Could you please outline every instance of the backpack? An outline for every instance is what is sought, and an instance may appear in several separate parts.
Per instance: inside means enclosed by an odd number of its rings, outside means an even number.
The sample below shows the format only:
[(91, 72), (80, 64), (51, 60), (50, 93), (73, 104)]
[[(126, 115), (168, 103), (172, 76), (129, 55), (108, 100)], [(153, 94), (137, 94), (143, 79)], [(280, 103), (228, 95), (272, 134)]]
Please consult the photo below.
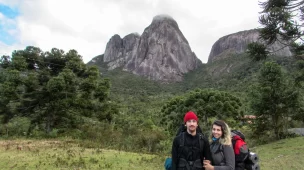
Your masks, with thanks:
[(165, 170), (172, 170), (172, 158), (166, 158), (164, 166), (165, 166)]
[[(179, 142), (179, 146), (182, 147), (184, 146), (185, 138), (185, 133), (183, 132), (186, 132), (186, 128), (184, 124), (182, 124), (179, 128), (176, 135), (177, 136), (181, 135), (181, 137)], [(198, 125), (197, 130), (198, 135), (199, 133), (199, 137), (200, 151), (202, 152), (204, 144), (204, 136), (200, 127)], [(165, 166), (165, 170), (171, 170), (172, 168), (172, 158), (166, 158), (164, 166)]]
[[(177, 134), (175, 135), (177, 136), (182, 135), (181, 139), (180, 140), (180, 147), (183, 147), (184, 146), (184, 142), (185, 136), (184, 136), (187, 129), (186, 128), (184, 124), (182, 124), (178, 130)], [(204, 140), (203, 138), (204, 136), (200, 127), (198, 126), (196, 130), (196, 131), (199, 136), (200, 150), (202, 151), (204, 145), (203, 144)]]
[(255, 170), (259, 170), (260, 168), (258, 162), (258, 157), (256, 153), (250, 152), (249, 147), (248, 149), (247, 144), (245, 141), (245, 135), (241, 132), (237, 130), (233, 130), (231, 131), (232, 137), (232, 144), (235, 155), (235, 161), (236, 170), (239, 168), (240, 169)]
[[(203, 151), (204, 141), (204, 135), (203, 134), (198, 132), (197, 134), (199, 135), (199, 139), (200, 151), (202, 152)], [(183, 133), (179, 135), (182, 135), (180, 139), (180, 144), (179, 142), (180, 145), (178, 146), (183, 147), (184, 146), (185, 138), (185, 132), (181, 132)]]
[(232, 137), (232, 144), (235, 155), (235, 159), (236, 163), (244, 162), (249, 156), (249, 150), (245, 141), (245, 135), (239, 131), (235, 130), (233, 130), (231, 131)]

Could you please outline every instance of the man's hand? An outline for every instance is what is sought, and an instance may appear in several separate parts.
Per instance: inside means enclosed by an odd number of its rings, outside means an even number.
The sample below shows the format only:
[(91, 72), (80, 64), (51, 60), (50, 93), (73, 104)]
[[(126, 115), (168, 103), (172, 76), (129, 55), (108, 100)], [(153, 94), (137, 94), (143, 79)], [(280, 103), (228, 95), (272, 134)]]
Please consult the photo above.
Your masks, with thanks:
[(204, 160), (203, 163), (204, 161), (204, 166), (205, 170), (214, 170), (214, 166), (211, 165), (209, 160)]
[(209, 160), (205, 160), (204, 158), (203, 163), (203, 164), (207, 163), (205, 164), (211, 164), (211, 161)]

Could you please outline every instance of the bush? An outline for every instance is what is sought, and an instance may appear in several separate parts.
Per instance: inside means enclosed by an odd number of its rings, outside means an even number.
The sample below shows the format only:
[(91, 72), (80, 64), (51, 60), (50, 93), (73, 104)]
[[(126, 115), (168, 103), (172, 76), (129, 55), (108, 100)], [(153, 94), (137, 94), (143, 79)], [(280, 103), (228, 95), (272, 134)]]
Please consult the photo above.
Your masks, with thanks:
[(0, 127), (0, 134), (7, 137), (23, 137), (27, 135), (27, 131), (28, 131), (30, 125), (30, 121), (29, 118), (23, 117), (14, 117), (6, 124), (1, 124)]
[(165, 139), (165, 136), (164, 131), (156, 130), (146, 129), (148, 130), (144, 130), (138, 135), (133, 137), (139, 138), (138, 139), (138, 140), (134, 142), (136, 142), (136, 146), (137, 146), (143, 150), (149, 152), (154, 152), (159, 151), (160, 147), (160, 142)]

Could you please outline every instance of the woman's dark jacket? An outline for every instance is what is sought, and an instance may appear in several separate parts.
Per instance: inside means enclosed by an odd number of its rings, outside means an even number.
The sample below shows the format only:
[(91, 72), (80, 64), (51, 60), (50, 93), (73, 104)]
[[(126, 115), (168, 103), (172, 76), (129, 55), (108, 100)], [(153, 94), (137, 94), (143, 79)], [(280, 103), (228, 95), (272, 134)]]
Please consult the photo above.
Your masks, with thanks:
[(213, 141), (210, 145), (210, 148), (212, 156), (214, 168), (214, 170), (234, 170), (235, 168), (235, 155), (232, 146), (228, 145), (224, 145), (220, 144), (219, 140), (215, 140), (217, 141)]

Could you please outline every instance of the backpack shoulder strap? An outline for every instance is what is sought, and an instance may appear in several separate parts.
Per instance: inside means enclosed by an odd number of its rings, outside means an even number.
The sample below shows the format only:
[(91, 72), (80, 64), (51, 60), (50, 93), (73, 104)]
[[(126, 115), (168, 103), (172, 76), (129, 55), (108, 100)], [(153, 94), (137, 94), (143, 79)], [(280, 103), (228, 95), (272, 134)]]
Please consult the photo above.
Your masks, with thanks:
[(225, 162), (226, 161), (224, 148), (223, 144), (220, 144), (219, 148), (221, 155), (222, 153), (223, 159), (222, 161)]
[(233, 137), (231, 141), (232, 145), (233, 150), (234, 149), (236, 144), (236, 141)]
[(185, 139), (185, 132), (180, 133), (177, 137), (179, 142), (179, 143), (178, 147), (179, 145), (178, 153), (178, 159), (180, 159), (180, 153), (181, 155), (180, 150), (180, 148), (184, 147)]
[(180, 138), (179, 147), (183, 147), (185, 142), (185, 132), (183, 132), (180, 134)]
[(219, 149), (220, 152), (224, 153), (224, 148), (223, 144), (220, 144)]
[[(198, 133), (199, 137), (200, 152), (201, 151), (203, 151), (204, 145), (204, 135), (202, 133)], [(181, 147), (183, 147), (185, 142), (185, 132), (183, 132), (180, 134), (180, 138), (179, 145)]]
[(199, 135), (199, 139), (200, 151), (203, 152), (204, 144), (204, 135), (201, 133), (197, 134)]

